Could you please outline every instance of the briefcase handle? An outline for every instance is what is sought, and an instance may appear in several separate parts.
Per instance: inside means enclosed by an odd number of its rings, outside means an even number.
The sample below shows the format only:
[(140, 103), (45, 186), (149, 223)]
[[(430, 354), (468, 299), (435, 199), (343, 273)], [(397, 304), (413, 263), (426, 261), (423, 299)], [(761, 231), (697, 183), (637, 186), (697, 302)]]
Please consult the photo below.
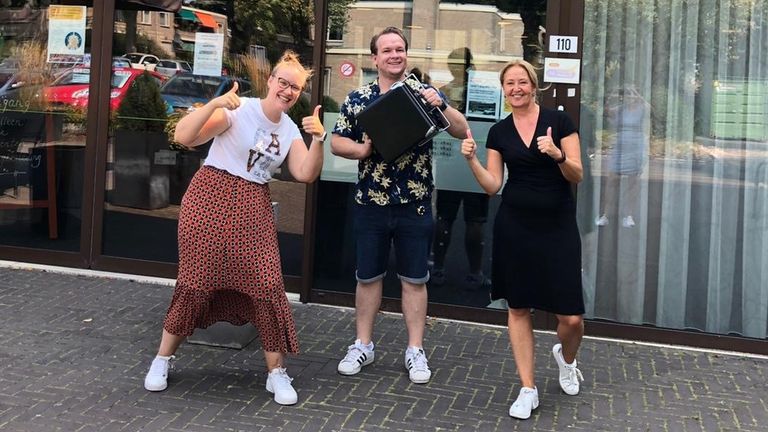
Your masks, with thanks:
[(432, 115), (433, 119), (439, 125), (432, 125), (426, 134), (424, 138), (430, 138), (438, 133), (447, 129), (450, 127), (450, 123), (443, 111), (438, 108), (431, 105), (423, 98), (418, 90), (426, 90), (427, 87), (424, 84), (415, 74), (411, 73), (399, 81), (397, 81), (390, 87), (393, 89), (405, 85), (414, 95), (417, 99), (421, 101), (425, 110)]

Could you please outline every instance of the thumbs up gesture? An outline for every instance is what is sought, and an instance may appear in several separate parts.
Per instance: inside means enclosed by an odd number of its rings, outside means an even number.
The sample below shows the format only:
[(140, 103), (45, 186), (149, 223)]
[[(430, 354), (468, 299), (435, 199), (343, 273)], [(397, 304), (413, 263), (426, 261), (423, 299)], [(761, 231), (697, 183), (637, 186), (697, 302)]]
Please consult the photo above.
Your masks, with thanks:
[(461, 146), (461, 152), (464, 157), (468, 160), (470, 160), (476, 157), (477, 145), (472, 136), (471, 130), (467, 128), (466, 134), (467, 138), (462, 141)]
[(537, 142), (537, 147), (541, 153), (545, 153), (555, 160), (559, 160), (561, 158), (562, 154), (561, 150), (555, 146), (552, 136), (552, 127), (548, 127), (547, 131), (545, 136), (540, 136), (536, 138)]
[(325, 138), (325, 130), (322, 123), (320, 119), (320, 113), (321, 105), (317, 105), (314, 109), (312, 115), (304, 117), (302, 120), (302, 127), (305, 132), (310, 134), (318, 141), (323, 141)]
[(237, 93), (239, 87), (237, 81), (234, 81), (232, 87), (229, 91), (222, 95), (212, 100), (211, 103), (217, 108), (224, 108), (230, 110), (235, 110), (240, 106), (241, 102), (239, 97)]

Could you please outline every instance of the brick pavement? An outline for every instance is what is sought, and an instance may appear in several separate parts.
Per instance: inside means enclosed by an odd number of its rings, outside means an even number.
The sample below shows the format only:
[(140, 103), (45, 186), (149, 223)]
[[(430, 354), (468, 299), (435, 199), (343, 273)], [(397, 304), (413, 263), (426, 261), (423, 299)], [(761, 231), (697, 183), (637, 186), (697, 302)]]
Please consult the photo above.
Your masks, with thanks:
[(168, 390), (160, 393), (147, 393), (142, 386), (143, 376), (156, 349), (162, 320), (172, 291), (168, 286), (101, 277), (59, 274), (54, 272), (0, 268), (0, 431), (446, 431), (768, 431), (768, 359), (590, 339), (585, 339), (579, 360), (586, 379), (581, 396), (569, 397), (559, 391), (555, 364), (549, 353), (555, 336), (537, 332), (536, 367), (541, 405), (529, 421), (516, 421), (506, 413), (519, 388), (504, 328), (430, 319), (425, 342), (434, 376), (428, 385), (411, 385), (402, 366), (402, 349), (407, 339), (400, 316), (382, 313), (377, 320), (377, 361), (352, 378), (337, 375), (335, 367), (354, 333), (353, 310), (314, 305), (293, 304), (303, 354), (289, 360), (289, 369), (299, 394), (299, 403), (292, 407), (278, 406), (264, 389), (265, 374), (258, 341), (240, 351), (187, 344), (180, 348)]

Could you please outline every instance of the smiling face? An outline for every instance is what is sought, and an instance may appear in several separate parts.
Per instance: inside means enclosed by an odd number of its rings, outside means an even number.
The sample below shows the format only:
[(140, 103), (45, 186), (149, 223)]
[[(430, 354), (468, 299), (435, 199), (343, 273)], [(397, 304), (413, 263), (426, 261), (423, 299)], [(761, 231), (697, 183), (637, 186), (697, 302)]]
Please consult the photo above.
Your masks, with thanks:
[(283, 112), (287, 112), (296, 102), (300, 96), (306, 82), (306, 74), (293, 67), (288, 66), (284, 66), (276, 69), (270, 77), (268, 81), (268, 92), (267, 99), (274, 101), (278, 104)]
[(376, 42), (377, 52), (372, 57), (380, 76), (392, 80), (401, 80), (407, 67), (407, 54), (405, 41), (398, 35), (394, 33), (388, 33), (379, 36)]
[(536, 88), (526, 69), (518, 65), (507, 68), (502, 79), (502, 89), (508, 103), (514, 108), (525, 108), (535, 103), (535, 96)]

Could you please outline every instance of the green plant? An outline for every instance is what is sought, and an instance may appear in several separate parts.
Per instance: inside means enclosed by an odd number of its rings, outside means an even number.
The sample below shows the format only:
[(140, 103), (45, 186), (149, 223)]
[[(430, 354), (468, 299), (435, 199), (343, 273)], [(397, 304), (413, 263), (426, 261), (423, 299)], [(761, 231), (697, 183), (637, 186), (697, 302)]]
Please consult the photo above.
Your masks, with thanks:
[(174, 139), (175, 131), (177, 125), (180, 120), (184, 117), (185, 113), (176, 109), (174, 112), (170, 114), (164, 128), (164, 132), (167, 134), (169, 146), (170, 149), (180, 151), (188, 150), (188, 148), (179, 143)]
[(133, 81), (118, 109), (115, 127), (119, 129), (153, 132), (164, 132), (167, 117), (166, 105), (161, 97), (159, 87), (156, 80), (151, 76), (149, 72), (145, 71)]

